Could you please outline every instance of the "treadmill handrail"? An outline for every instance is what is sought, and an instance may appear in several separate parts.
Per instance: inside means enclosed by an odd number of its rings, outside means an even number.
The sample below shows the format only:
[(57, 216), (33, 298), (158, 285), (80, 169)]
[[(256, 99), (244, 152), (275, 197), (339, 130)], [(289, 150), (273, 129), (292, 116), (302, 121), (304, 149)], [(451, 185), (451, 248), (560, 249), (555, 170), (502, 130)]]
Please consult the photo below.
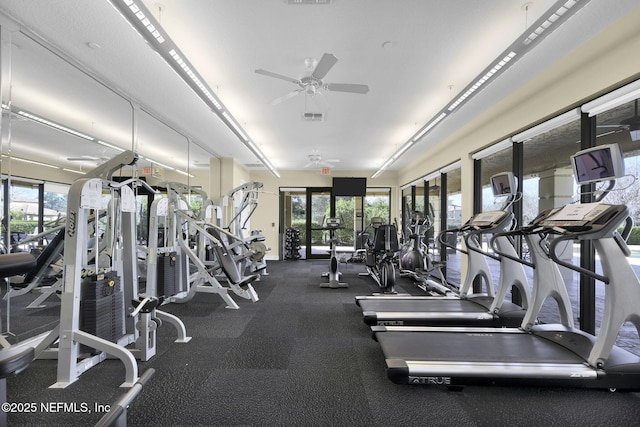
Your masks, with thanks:
[(499, 261), (501, 256), (481, 250), (479, 247), (474, 246), (473, 244), (469, 244), (469, 239), (473, 236), (478, 236), (482, 235), (485, 230), (475, 227), (477, 228), (473, 229), (466, 234), (464, 236), (465, 243), (467, 248), (472, 251), (479, 253), (483, 255)]
[(575, 240), (593, 240), (599, 238), (609, 238), (614, 240), (625, 255), (628, 250), (616, 230), (622, 222), (626, 222), (623, 233), (627, 233), (630, 228), (629, 224), (630, 220), (629, 212), (626, 206), (622, 209), (614, 207), (601, 215), (605, 217), (606, 221), (600, 223), (597, 218), (594, 223), (575, 229), (560, 227), (551, 228), (549, 232), (559, 235), (551, 243), (549, 249), (549, 255), (552, 260), (558, 264), (591, 278), (601, 281), (606, 284), (610, 283), (610, 277), (598, 274), (592, 271), (560, 259), (555, 253), (555, 249), (560, 241)]
[(561, 235), (552, 240), (550, 247), (550, 251), (549, 255), (552, 260), (557, 263), (557, 264), (584, 275), (595, 279), (601, 281), (606, 284), (609, 284), (610, 280), (609, 277), (598, 274), (592, 271), (563, 260), (558, 257), (555, 252), (555, 249), (560, 241), (574, 240), (576, 236), (572, 235)]
[(522, 228), (517, 230), (513, 230), (504, 232), (496, 233), (493, 235), (490, 241), (490, 245), (495, 252), (501, 256), (512, 260), (520, 263), (527, 266), (535, 269), (535, 264), (525, 260), (500, 251), (496, 246), (495, 242), (498, 237), (512, 237), (510, 236), (529, 234), (527, 233), (522, 233)]
[(450, 244), (443, 240), (442, 241), (443, 236), (447, 233), (454, 233), (459, 234), (462, 230), (462, 228), (452, 228), (450, 229), (446, 229), (439, 233), (438, 238), (439, 243), (446, 247), (453, 249), (460, 252), (464, 254), (468, 253), (466, 250), (459, 248), (456, 246)]

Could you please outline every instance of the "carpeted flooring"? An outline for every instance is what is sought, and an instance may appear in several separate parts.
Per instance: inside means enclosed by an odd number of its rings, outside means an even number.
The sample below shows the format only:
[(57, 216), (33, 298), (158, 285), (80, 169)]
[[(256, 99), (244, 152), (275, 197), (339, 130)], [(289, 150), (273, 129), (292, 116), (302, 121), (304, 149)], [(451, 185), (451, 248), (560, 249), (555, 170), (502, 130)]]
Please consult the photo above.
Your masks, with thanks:
[[(342, 280), (351, 286), (344, 289), (319, 288), (321, 273), (327, 270), (329, 261), (269, 261), (268, 275), (254, 285), (261, 300), (255, 303), (237, 298), (240, 310), (226, 310), (220, 297), (199, 293), (190, 303), (166, 305), (162, 308), (182, 319), (192, 340), (185, 344), (175, 343), (176, 333), (169, 324), (158, 329), (158, 354), (149, 361), (139, 363), (140, 373), (153, 366), (157, 372), (128, 410), (130, 426), (489, 426), (631, 426), (640, 423), (640, 394), (574, 389), (474, 386), (455, 392), (439, 387), (393, 385), (386, 377), (382, 353), (362, 320), (362, 312), (354, 302), (355, 295), (367, 295), (377, 290), (371, 278), (357, 275), (364, 269), (360, 264), (341, 264)], [(25, 372), (8, 380), (8, 403), (22, 403), (22, 411), (8, 414), (9, 426), (90, 426), (99, 420), (106, 405), (113, 403), (125, 390), (118, 387), (124, 379), (124, 369), (119, 361), (107, 360), (86, 372), (75, 383), (64, 389), (47, 388), (56, 381), (56, 361), (36, 359)], [(20, 300), (12, 303), (12, 328), (18, 337), (25, 336), (37, 325), (47, 325), (56, 319), (56, 298), (48, 300), (49, 308), (33, 310), (20, 309)], [(409, 290), (412, 284), (401, 282)]]

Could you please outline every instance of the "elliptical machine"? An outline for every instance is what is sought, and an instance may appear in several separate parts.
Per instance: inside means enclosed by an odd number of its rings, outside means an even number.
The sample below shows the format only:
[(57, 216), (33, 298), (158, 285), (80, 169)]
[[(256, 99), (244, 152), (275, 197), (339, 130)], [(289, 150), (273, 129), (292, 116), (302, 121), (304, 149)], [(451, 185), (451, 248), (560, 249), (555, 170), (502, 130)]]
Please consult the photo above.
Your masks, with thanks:
[(411, 211), (411, 217), (405, 230), (402, 254), (400, 258), (400, 266), (401, 270), (409, 270), (413, 271), (420, 270), (426, 270), (426, 255), (423, 249), (424, 244), (423, 241), (426, 229), (430, 229), (430, 219), (420, 211)]
[(412, 211), (405, 235), (405, 242), (399, 264), (401, 277), (408, 277), (414, 280), (417, 286), (425, 292), (445, 295), (456, 291), (455, 287), (449, 284), (444, 276), (443, 269), (443, 262), (434, 262), (428, 252), (428, 248), (424, 241), (426, 233), (432, 226), (431, 217), (419, 211)]
[[(370, 275), (384, 292), (395, 294), (395, 268), (394, 264), (399, 252), (399, 246), (397, 232), (395, 225), (389, 224), (383, 224), (382, 218), (378, 217), (372, 217), (370, 226), (362, 233), (367, 235), (362, 239), (365, 243), (364, 253), (367, 272), (360, 275)], [(374, 232), (373, 241), (369, 240), (368, 228), (373, 228)]]

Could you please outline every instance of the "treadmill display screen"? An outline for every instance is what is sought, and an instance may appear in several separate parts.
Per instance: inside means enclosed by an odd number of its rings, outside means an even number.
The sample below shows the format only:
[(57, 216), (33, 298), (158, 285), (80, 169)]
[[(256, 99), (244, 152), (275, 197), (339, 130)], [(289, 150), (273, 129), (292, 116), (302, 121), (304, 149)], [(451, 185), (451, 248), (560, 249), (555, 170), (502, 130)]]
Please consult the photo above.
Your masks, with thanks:
[(588, 183), (615, 179), (624, 176), (624, 163), (622, 154), (620, 148), (617, 144), (610, 144), (596, 147), (581, 151), (571, 157), (575, 177), (578, 184), (584, 184)]
[(493, 195), (496, 197), (503, 196), (507, 196), (515, 194), (517, 190), (517, 186), (515, 178), (512, 172), (505, 172), (494, 175), (490, 178)]

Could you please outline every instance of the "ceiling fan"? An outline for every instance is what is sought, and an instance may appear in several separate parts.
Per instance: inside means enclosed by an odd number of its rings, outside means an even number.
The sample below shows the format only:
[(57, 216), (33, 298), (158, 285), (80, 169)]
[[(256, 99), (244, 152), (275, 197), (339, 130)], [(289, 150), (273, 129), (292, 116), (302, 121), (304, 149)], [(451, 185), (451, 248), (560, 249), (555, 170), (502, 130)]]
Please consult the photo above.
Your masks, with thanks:
[(320, 154), (314, 153), (307, 156), (308, 158), (308, 163), (303, 168), (308, 168), (313, 166), (320, 167), (325, 167), (332, 168), (335, 164), (341, 161), (336, 159), (334, 160), (323, 160)]
[(284, 80), (296, 84), (298, 88), (289, 93), (270, 102), (271, 105), (276, 105), (303, 92), (312, 95), (318, 94), (323, 90), (339, 92), (344, 92), (360, 94), (367, 94), (370, 88), (366, 85), (360, 84), (338, 83), (326, 83), (322, 80), (339, 59), (332, 54), (326, 52), (313, 68), (314, 60), (307, 59), (306, 62), (308, 67), (313, 69), (311, 73), (303, 76), (297, 79), (262, 69), (256, 69), (255, 72), (259, 74)]

